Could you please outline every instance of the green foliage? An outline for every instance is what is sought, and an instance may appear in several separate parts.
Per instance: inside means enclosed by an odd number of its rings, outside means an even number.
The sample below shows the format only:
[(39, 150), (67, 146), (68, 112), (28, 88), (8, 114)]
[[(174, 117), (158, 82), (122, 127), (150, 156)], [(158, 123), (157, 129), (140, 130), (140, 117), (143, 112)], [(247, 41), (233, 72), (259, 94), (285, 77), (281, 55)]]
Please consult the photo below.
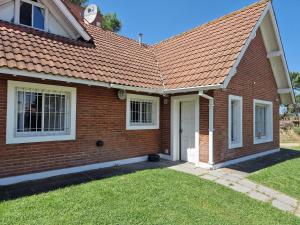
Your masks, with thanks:
[(83, 7), (86, 6), (89, 0), (69, 0), (73, 3), (79, 5)]
[(294, 127), (293, 129), (296, 134), (300, 135), (300, 127)]
[(298, 72), (291, 72), (290, 75), (294, 89), (298, 90), (299, 92), (300, 90), (300, 73)]
[(102, 19), (102, 24), (101, 24), (103, 29), (105, 30), (109, 30), (115, 32), (119, 32), (121, 28), (122, 25), (120, 20), (117, 17), (116, 13), (109, 13), (111, 14), (104, 15)]
[[(108, 13), (110, 14), (103, 15), (102, 20), (101, 26), (104, 30), (108, 30), (114, 32), (118, 32), (120, 31), (122, 26), (121, 22), (117, 17), (116, 13)], [(90, 0), (69, 0), (73, 3), (81, 6), (82, 7), (86, 7), (89, 1)], [(98, 5), (98, 12), (101, 13), (100, 7)]]

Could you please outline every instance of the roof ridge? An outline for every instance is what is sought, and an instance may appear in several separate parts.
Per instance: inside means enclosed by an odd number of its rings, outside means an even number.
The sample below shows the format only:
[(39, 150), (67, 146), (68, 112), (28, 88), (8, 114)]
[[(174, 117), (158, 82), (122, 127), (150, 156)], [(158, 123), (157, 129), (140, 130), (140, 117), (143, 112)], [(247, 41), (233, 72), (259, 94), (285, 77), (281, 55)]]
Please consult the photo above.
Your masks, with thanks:
[(227, 14), (217, 18), (213, 20), (200, 25), (189, 30), (172, 36), (155, 44), (149, 46), (154, 47), (155, 47), (161, 44), (169, 41), (187, 34), (192, 32), (202, 27), (204, 27), (218, 22), (224, 19), (235, 15), (250, 8), (254, 7), (259, 5), (266, 4), (272, 1), (273, 0), (259, 0), (259, 1), (252, 4), (244, 7), (240, 9)]
[[(103, 32), (106, 32), (118, 37), (125, 39), (126, 39), (133, 42), (137, 44), (141, 44), (136, 40), (134, 39), (120, 34), (109, 30), (106, 30), (100, 27), (92, 25), (93, 24), (86, 24), (85, 22), (85, 26), (89, 26), (93, 28), (93, 29), (97, 29)], [(151, 45), (144, 43), (142, 43), (142, 46), (147, 48), (152, 47)]]

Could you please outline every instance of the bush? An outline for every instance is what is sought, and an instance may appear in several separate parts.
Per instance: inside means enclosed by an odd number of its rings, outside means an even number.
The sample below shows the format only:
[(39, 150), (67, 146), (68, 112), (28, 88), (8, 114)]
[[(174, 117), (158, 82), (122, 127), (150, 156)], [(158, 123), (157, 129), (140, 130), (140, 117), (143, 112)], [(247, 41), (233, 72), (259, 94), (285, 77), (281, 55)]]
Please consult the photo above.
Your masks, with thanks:
[(294, 127), (293, 129), (296, 134), (300, 135), (300, 127)]

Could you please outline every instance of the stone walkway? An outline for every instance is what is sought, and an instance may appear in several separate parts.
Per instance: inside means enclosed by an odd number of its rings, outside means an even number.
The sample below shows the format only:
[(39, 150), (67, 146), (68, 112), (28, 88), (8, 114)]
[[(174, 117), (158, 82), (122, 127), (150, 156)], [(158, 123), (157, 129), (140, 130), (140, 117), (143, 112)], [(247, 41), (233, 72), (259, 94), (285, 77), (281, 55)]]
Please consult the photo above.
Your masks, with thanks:
[(210, 171), (204, 169), (198, 168), (193, 165), (189, 163), (185, 163), (168, 167), (174, 170), (191, 174), (207, 180), (213, 181), (219, 184), (227, 187), (235, 191), (243, 193), (252, 198), (264, 202), (269, 202), (275, 207), (281, 210), (293, 213), (300, 218), (300, 203), (298, 200), (279, 192), (265, 186), (258, 184), (246, 178), (250, 173), (242, 172), (237, 170), (226, 168)]

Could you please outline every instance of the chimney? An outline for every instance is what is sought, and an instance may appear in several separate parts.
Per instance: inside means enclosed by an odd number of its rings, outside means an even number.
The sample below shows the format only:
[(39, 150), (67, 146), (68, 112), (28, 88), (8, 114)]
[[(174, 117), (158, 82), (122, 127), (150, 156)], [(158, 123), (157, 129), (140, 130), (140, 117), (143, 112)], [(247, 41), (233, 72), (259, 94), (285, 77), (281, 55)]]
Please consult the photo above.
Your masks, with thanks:
[(142, 45), (142, 40), (143, 42), (142, 38), (143, 40), (143, 35), (144, 34), (140, 33), (137, 35), (139, 36), (138, 40), (140, 45)]

